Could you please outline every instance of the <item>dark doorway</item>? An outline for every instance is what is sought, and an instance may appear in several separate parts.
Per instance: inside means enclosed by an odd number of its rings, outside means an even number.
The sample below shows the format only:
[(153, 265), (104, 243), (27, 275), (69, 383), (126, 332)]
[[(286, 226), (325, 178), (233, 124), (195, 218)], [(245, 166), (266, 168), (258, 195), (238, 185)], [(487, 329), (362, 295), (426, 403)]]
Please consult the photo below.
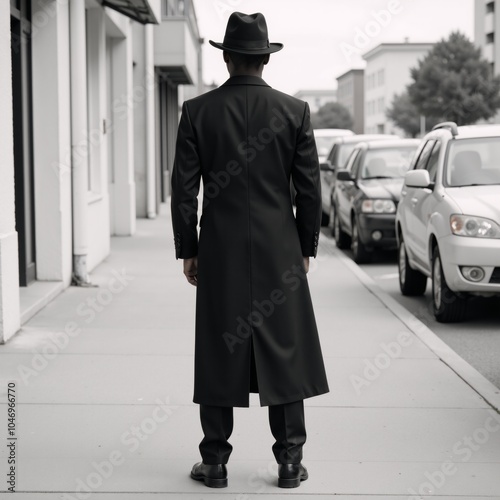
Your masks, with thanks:
[(34, 187), (32, 132), (31, 51), (31, 23), (30, 0), (11, 0), (11, 44), (12, 66), (13, 119), (14, 141), (15, 193), (16, 228), (18, 235), (19, 259), (19, 278), (21, 286), (25, 286), (36, 279), (35, 259)]

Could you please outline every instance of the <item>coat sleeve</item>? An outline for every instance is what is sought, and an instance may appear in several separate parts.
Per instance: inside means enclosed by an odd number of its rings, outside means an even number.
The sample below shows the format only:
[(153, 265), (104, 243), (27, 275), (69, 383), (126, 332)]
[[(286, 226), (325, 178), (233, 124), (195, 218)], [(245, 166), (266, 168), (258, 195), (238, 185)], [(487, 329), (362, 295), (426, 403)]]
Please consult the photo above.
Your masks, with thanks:
[(200, 186), (201, 170), (196, 139), (189, 114), (187, 103), (184, 102), (178, 130), (174, 163), (171, 181), (171, 207), (176, 259), (185, 259), (197, 256), (198, 250), (197, 216), (198, 202), (197, 198)]
[(303, 256), (316, 256), (319, 237), (321, 218), (321, 189), (319, 173), (319, 164), (312, 126), (311, 127), (309, 106), (306, 102), (301, 126), (298, 133), (296, 148), (291, 174), (296, 193), (295, 201), (296, 205), (296, 223)]

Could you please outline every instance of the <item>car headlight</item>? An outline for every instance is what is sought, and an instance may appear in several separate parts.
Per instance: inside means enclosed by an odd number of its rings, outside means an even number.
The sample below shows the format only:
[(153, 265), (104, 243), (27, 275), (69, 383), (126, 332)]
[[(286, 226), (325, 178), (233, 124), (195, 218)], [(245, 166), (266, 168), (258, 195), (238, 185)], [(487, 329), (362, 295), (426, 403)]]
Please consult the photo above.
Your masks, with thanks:
[(362, 201), (361, 210), (364, 213), (375, 213), (388, 214), (396, 212), (396, 207), (395, 203), (391, 200), (387, 199), (367, 199)]
[(484, 238), (500, 238), (500, 226), (495, 221), (485, 218), (475, 216), (463, 215), (452, 215), (450, 219), (451, 230), (453, 234), (461, 236)]

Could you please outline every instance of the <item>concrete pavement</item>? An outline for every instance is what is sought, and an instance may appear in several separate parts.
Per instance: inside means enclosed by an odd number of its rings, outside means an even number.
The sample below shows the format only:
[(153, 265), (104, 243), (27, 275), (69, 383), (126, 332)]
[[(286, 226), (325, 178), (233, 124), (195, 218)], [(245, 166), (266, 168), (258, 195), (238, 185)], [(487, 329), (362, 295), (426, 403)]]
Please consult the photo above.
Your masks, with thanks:
[(345, 500), (438, 498), (500, 499), (500, 417), (478, 391), (484, 390), (490, 402), (493, 397), (487, 381), (468, 384), (461, 371), (450, 368), (450, 352), (441, 351), (429, 332), (419, 333), (383, 299), (365, 278), (334, 249), (334, 243), (322, 236), (318, 260), (312, 262), (309, 278), (328, 373), (331, 393), (306, 401), (308, 439), (303, 456), (311, 478), (297, 490), (278, 490), (266, 409), (259, 407), (256, 395), (250, 409), (235, 409), (234, 449), (229, 466), (229, 488), (222, 490), (211, 490), (187, 477), (191, 466), (199, 457), (197, 446), (201, 436), (197, 406), (192, 403), (195, 289), (185, 282), (179, 261), (175, 261), (168, 212), (164, 205), (161, 216), (154, 220), (139, 220), (135, 237), (112, 239), (112, 255), (91, 274), (98, 288), (69, 288), (31, 319), (9, 343), (0, 347), (0, 493), (8, 488), (7, 381), (15, 381), (15, 420), (16, 498), (27, 499), (202, 499), (293, 498), (303, 500), (319, 495)]

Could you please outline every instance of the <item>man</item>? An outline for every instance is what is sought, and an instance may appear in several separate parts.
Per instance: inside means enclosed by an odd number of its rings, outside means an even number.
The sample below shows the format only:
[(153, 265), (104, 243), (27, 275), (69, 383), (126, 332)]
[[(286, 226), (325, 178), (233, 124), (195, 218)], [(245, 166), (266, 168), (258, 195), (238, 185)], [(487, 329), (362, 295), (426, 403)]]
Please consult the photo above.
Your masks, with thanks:
[[(278, 463), (279, 487), (296, 487), (309, 476), (302, 463), (302, 448), (306, 438), (303, 399), (329, 392), (306, 275), (310, 256), (316, 256), (319, 235), (321, 206), (319, 168), (308, 104), (272, 89), (262, 79), (263, 68), (269, 61), (270, 54), (281, 49), (283, 44), (269, 43), (265, 18), (261, 13), (249, 15), (235, 12), (229, 18), (223, 43), (209, 42), (221, 50), (230, 75), (229, 80), (219, 88), (184, 103), (178, 133), (172, 180), (172, 217), (177, 258), (184, 259), (184, 273), (189, 283), (197, 287), (194, 403), (200, 404), (200, 416), (204, 437), (199, 446), (203, 461), (192, 468), (191, 477), (211, 487), (227, 487), (227, 464), (232, 448), (228, 441), (233, 427), (233, 407), (249, 407), (249, 392), (258, 392), (261, 406), (269, 406), (270, 427), (275, 440), (273, 452)], [(205, 186), (199, 240), (197, 230), (197, 198), (201, 178)], [(290, 190), (290, 178), (296, 190), (296, 213), (294, 217)]]

